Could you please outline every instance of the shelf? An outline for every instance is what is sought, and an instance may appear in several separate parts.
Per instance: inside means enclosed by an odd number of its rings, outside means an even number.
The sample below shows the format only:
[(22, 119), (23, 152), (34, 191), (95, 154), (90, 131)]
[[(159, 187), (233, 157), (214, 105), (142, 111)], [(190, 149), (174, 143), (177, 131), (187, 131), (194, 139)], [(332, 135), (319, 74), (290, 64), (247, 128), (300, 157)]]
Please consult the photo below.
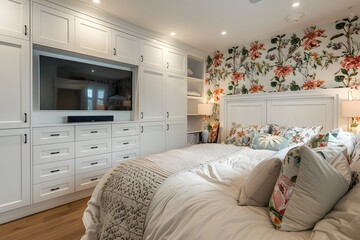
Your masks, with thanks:
[(201, 130), (197, 130), (193, 131), (188, 131), (187, 134), (200, 133), (203, 131)]
[(194, 99), (199, 100), (203, 100), (203, 97), (201, 96), (187, 96), (188, 99)]
[(188, 75), (187, 80), (188, 78), (188, 82), (195, 83), (203, 83), (204, 81), (205, 80), (200, 78), (190, 77)]

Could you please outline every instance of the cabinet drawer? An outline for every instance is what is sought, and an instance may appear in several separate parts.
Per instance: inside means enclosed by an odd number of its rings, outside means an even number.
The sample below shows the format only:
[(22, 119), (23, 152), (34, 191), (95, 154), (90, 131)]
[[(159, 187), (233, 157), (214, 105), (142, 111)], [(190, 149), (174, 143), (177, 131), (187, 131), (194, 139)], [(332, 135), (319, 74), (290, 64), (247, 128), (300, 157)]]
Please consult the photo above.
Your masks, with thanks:
[(72, 142), (70, 143), (53, 144), (45, 145), (33, 146), (33, 158), (34, 164), (38, 164), (52, 162), (61, 160), (72, 159), (74, 158), (74, 143)]
[(35, 184), (39, 183), (53, 180), (72, 176), (74, 175), (74, 160), (72, 159), (68, 160), (56, 162), (35, 165), (33, 169), (33, 179)]
[(54, 198), (68, 194), (73, 193), (74, 191), (74, 177), (72, 176), (70, 177), (64, 178), (51, 181), (34, 185), (33, 197), (34, 203), (36, 203)]
[(75, 135), (76, 141), (91, 140), (96, 139), (111, 138), (111, 125), (109, 124), (107, 125), (92, 125), (78, 126), (77, 125), (75, 129), (76, 133)]
[(111, 155), (110, 153), (108, 154), (98, 155), (87, 157), (77, 158), (76, 161), (76, 174), (79, 174), (93, 171), (101, 169), (106, 169), (111, 167)]
[(116, 152), (113, 152), (112, 155), (112, 166), (114, 166), (123, 161), (124, 161), (128, 160), (133, 159), (139, 156), (139, 150), (137, 149), (134, 149), (130, 150)]
[(134, 123), (132, 124), (113, 124), (112, 127), (112, 137), (121, 137), (128, 136), (139, 135), (139, 125), (138, 123)]
[(111, 151), (111, 139), (100, 139), (98, 140), (94, 140), (86, 141), (76, 142), (76, 148), (75, 152), (76, 157), (81, 157), (90, 156), (98, 154), (110, 153)]
[(101, 179), (107, 170), (108, 169), (102, 169), (96, 171), (80, 174), (76, 176), (76, 191), (80, 191), (88, 188), (95, 187), (97, 184)]
[(123, 137), (113, 138), (112, 141), (112, 152), (125, 150), (139, 148), (139, 136), (129, 136), (127, 137)]
[(51, 127), (33, 128), (33, 145), (47, 144), (58, 143), (69, 142), (73, 142), (74, 140), (74, 127), (72, 126), (65, 126), (63, 127)]

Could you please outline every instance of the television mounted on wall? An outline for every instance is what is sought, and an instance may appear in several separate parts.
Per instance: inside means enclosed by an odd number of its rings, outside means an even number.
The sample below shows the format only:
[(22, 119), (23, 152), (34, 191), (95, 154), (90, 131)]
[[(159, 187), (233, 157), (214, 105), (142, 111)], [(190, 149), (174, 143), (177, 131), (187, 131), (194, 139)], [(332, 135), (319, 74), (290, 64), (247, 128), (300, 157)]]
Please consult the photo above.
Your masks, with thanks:
[(133, 90), (133, 75), (132, 71), (121, 68), (116, 68), (84, 62), (65, 59), (42, 55), (39, 55), (39, 83), (40, 110), (89, 110), (93, 111), (97, 110), (104, 111), (108, 110), (115, 111), (131, 111), (133, 108), (133, 100), (132, 96)]

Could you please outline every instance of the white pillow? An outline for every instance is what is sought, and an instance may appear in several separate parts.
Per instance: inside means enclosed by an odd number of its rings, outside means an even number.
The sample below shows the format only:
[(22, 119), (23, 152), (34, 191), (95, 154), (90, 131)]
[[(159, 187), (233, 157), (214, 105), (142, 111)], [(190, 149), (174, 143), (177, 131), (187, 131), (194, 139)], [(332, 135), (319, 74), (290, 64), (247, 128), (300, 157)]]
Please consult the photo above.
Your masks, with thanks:
[(324, 160), (323, 157), (307, 146), (303, 145), (295, 148), (289, 151), (284, 160), (282, 168), (270, 199), (269, 208), (271, 220), (277, 229), (284, 231), (300, 231), (310, 229), (331, 210), (334, 204), (347, 192), (351, 178), (351, 172), (344, 151), (340, 151), (330, 163)]
[(270, 158), (272, 159), (265, 160), (259, 163), (250, 173), (246, 180), (243, 184), (239, 196), (239, 205), (259, 206), (263, 207), (267, 206), (275, 184), (281, 168), (281, 160), (278, 158)]

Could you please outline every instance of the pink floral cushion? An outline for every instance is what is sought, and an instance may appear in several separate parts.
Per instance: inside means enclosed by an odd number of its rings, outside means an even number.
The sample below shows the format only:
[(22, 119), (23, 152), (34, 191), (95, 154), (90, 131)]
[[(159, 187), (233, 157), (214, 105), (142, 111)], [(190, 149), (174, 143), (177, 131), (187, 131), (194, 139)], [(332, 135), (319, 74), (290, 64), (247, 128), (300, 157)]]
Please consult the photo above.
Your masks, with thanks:
[(274, 124), (272, 125), (271, 126), (271, 133), (272, 135), (281, 136), (288, 138), (290, 141), (289, 145), (294, 145), (308, 142), (309, 140), (319, 134), (322, 128), (322, 126), (310, 127), (295, 127), (281, 126)]
[(232, 123), (232, 127), (229, 132), (224, 141), (227, 144), (232, 144), (238, 146), (250, 146), (254, 137), (257, 133), (268, 133), (270, 128), (270, 125), (251, 125)]
[(337, 154), (333, 154), (334, 159), (325, 159), (314, 150), (304, 145), (293, 148), (289, 151), (285, 157), (281, 170), (270, 199), (269, 206), (270, 218), (277, 229), (284, 231), (300, 231), (313, 228), (314, 225), (329, 212), (335, 203), (347, 192), (351, 178), (351, 172), (346, 157), (346, 149), (338, 150)]

